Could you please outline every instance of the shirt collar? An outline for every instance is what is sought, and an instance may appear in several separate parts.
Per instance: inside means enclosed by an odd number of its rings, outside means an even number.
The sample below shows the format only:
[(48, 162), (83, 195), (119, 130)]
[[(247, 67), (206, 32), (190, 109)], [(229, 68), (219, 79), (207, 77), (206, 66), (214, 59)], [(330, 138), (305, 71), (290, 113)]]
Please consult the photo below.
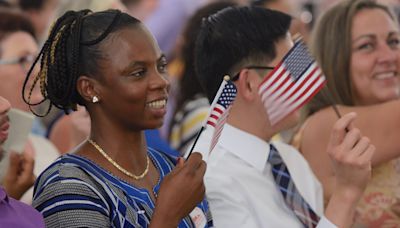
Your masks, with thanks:
[(220, 137), (219, 146), (220, 146), (232, 153), (255, 168), (261, 172), (264, 170), (265, 165), (266, 165), (270, 150), (270, 146), (269, 143), (257, 137), (239, 129), (228, 124), (225, 124), (224, 127), (223, 132)]
[(4, 202), (8, 203), (8, 197), (6, 192), (4, 188), (0, 187), (0, 203)]

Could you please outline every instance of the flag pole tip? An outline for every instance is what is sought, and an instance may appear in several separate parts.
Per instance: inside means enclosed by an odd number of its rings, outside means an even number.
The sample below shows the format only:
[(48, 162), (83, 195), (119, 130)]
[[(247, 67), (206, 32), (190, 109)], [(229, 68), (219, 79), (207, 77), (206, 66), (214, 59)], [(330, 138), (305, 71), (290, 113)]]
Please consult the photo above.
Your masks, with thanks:
[(229, 81), (230, 80), (230, 76), (229, 75), (225, 75), (223, 79), (226, 81)]

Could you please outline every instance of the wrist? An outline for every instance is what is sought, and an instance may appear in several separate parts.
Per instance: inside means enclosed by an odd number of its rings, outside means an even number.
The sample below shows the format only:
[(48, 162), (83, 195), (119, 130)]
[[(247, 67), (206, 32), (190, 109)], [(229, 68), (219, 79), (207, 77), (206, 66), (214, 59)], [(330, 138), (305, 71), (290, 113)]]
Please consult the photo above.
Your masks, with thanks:
[(3, 186), (8, 196), (17, 200), (21, 199), (22, 196), (24, 192), (19, 191), (19, 190)]
[(338, 189), (336, 188), (330, 199), (325, 211), (325, 216), (329, 221), (333, 223), (338, 227), (350, 227), (353, 222), (356, 207), (361, 196), (361, 194), (354, 190), (348, 189)]
[(346, 202), (350, 205), (356, 205), (362, 196), (362, 195), (364, 191), (354, 187), (350, 187), (346, 186), (336, 185), (336, 186), (332, 195), (332, 199), (333, 198), (338, 201), (345, 202)]
[(157, 210), (157, 207), (154, 211), (152, 218), (150, 222), (150, 228), (165, 228), (169, 227), (174, 228), (178, 227), (178, 226), (180, 219), (175, 219), (174, 216), (171, 216), (164, 212), (165, 211)]

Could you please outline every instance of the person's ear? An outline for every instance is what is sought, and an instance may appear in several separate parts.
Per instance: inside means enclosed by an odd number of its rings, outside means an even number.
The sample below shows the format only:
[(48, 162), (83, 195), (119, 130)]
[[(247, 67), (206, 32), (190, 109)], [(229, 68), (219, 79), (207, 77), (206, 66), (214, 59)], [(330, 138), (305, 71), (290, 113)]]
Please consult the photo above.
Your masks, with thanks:
[(95, 103), (100, 102), (101, 98), (99, 90), (99, 82), (96, 80), (90, 77), (83, 75), (78, 78), (77, 83), (77, 90), (78, 92), (85, 101), (85, 102), (90, 103)]
[(239, 93), (241, 93), (244, 99), (249, 100), (247, 101), (252, 101), (257, 98), (256, 97), (260, 96), (258, 94), (259, 80), (257, 76), (254, 71), (247, 69), (242, 69), (239, 74), (239, 78), (236, 83)]

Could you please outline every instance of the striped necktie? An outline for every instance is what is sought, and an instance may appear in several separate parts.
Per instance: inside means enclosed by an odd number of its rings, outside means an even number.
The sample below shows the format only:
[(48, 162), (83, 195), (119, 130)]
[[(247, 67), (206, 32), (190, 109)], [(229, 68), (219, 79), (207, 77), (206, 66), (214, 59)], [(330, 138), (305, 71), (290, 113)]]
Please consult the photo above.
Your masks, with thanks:
[(268, 160), (272, 167), (272, 172), (275, 181), (288, 207), (293, 210), (293, 211), (297, 217), (305, 227), (310, 228), (316, 227), (317, 224), (320, 218), (312, 209), (307, 202), (306, 202), (298, 191), (285, 164), (276, 148), (270, 143), (270, 152)]

